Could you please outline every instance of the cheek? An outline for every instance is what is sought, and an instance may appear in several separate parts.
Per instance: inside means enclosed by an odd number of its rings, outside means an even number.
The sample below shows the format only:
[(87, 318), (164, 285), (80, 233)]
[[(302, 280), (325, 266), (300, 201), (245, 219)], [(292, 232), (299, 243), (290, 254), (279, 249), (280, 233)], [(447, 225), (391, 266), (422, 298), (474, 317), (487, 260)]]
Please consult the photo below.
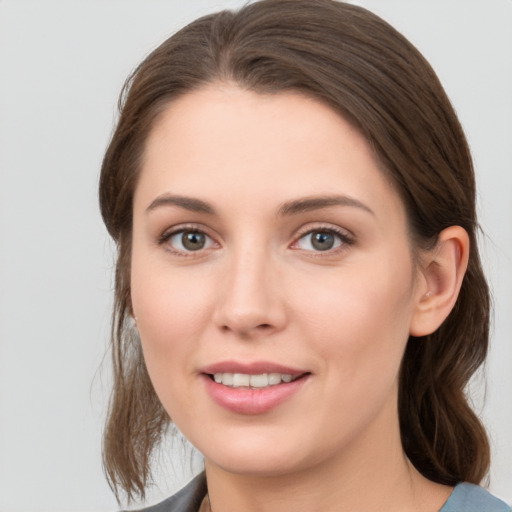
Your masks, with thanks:
[(185, 272), (171, 269), (154, 261), (147, 263), (135, 252), (133, 256), (131, 283), (133, 309), (136, 319), (147, 369), (159, 398), (169, 413), (175, 409), (174, 402), (177, 396), (186, 403), (189, 395), (186, 390), (193, 372), (193, 357), (206, 324), (206, 320), (211, 317), (208, 301), (208, 294), (203, 286), (198, 286), (198, 281), (190, 277), (190, 271)]
[[(331, 367), (338, 366), (335, 370), (348, 386), (361, 378), (374, 379), (380, 373), (393, 377), (398, 370), (408, 337), (413, 304), (413, 286), (412, 269), (410, 259), (405, 258), (399, 263), (396, 258), (382, 259), (371, 264), (354, 269), (347, 269), (325, 281), (321, 287), (315, 285), (310, 287), (302, 294), (301, 305), (296, 308), (301, 311), (302, 324), (301, 329), (308, 333), (309, 339), (315, 340), (315, 347), (324, 354), (324, 360), (331, 363)], [(412, 272), (404, 272), (408, 267)]]
[(169, 268), (166, 264), (140, 256), (135, 251), (133, 257), (131, 279), (131, 296), (134, 313), (140, 330), (151, 333), (150, 339), (156, 344), (160, 342), (170, 346), (173, 339), (181, 339), (183, 329), (189, 333), (196, 328), (200, 328), (202, 324), (202, 318), (206, 317), (209, 309), (208, 301), (207, 284), (200, 276), (194, 276), (196, 272), (190, 268), (186, 270)]

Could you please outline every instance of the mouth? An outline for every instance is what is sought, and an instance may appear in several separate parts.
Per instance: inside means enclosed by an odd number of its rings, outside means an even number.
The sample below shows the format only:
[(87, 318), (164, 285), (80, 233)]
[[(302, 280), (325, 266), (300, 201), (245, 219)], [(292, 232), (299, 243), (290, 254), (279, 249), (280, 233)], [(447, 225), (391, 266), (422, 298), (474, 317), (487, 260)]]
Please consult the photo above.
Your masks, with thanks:
[(282, 404), (290, 400), (304, 388), (312, 375), (311, 372), (277, 364), (272, 362), (259, 361), (248, 363), (244, 363), (232, 361), (224, 361), (202, 368), (200, 372), (204, 380), (206, 391), (216, 404), (234, 413), (249, 415), (263, 414), (277, 408)]
[(219, 372), (212, 374), (207, 374), (209, 378), (217, 383), (231, 388), (254, 389), (262, 389), (280, 385), (280, 384), (292, 382), (306, 376), (307, 373), (295, 375), (284, 373), (263, 373), (257, 374), (239, 373)]

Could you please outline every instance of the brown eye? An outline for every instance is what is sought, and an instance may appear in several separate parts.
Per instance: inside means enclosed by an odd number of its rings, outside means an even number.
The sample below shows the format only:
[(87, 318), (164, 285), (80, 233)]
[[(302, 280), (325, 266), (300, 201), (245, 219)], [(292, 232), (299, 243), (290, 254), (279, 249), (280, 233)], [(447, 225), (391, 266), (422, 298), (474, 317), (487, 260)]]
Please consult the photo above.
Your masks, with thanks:
[(175, 250), (181, 252), (190, 252), (199, 251), (213, 246), (213, 242), (211, 238), (201, 231), (189, 230), (183, 230), (174, 233), (168, 237), (168, 244)]
[(181, 235), (182, 239), (182, 244), (185, 249), (192, 251), (201, 250), (205, 245), (205, 236), (203, 233), (195, 232), (185, 232)]

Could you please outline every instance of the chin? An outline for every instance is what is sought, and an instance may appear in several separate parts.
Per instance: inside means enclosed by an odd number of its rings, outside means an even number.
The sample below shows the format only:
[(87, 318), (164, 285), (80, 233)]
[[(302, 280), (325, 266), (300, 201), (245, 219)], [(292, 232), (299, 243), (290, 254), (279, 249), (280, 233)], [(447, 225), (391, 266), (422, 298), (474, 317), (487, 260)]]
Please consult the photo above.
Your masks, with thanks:
[(283, 460), (277, 457), (262, 456), (256, 459), (250, 456), (244, 457), (244, 454), (234, 454), (233, 457), (228, 456), (224, 456), (214, 459), (205, 458), (206, 462), (206, 466), (211, 465), (217, 466), (226, 472), (243, 476), (263, 478), (274, 478), (294, 473), (302, 469), (300, 464), (295, 464), (289, 460)]
[[(213, 443), (206, 443), (209, 449), (202, 451), (206, 462), (206, 466), (211, 465), (216, 466), (227, 472), (240, 475), (263, 478), (276, 477), (297, 473), (317, 464), (322, 457), (318, 452), (309, 454), (298, 447), (305, 444), (290, 436), (278, 439), (270, 435), (264, 437), (262, 433), (260, 436), (229, 436), (229, 441), (219, 440)], [(216, 448), (212, 449), (212, 445), (221, 449)]]

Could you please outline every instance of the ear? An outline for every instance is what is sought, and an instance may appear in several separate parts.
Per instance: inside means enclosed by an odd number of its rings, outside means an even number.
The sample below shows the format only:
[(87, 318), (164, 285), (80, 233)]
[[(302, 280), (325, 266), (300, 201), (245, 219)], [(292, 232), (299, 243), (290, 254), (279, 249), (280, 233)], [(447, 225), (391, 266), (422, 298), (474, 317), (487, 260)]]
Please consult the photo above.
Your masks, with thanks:
[(423, 255), (423, 261), (417, 289), (416, 301), (410, 327), (410, 334), (414, 336), (425, 336), (434, 332), (445, 320), (453, 308), (457, 299), (468, 264), (469, 254), (469, 237), (466, 231), (460, 226), (451, 226), (440, 233), (435, 248)]

